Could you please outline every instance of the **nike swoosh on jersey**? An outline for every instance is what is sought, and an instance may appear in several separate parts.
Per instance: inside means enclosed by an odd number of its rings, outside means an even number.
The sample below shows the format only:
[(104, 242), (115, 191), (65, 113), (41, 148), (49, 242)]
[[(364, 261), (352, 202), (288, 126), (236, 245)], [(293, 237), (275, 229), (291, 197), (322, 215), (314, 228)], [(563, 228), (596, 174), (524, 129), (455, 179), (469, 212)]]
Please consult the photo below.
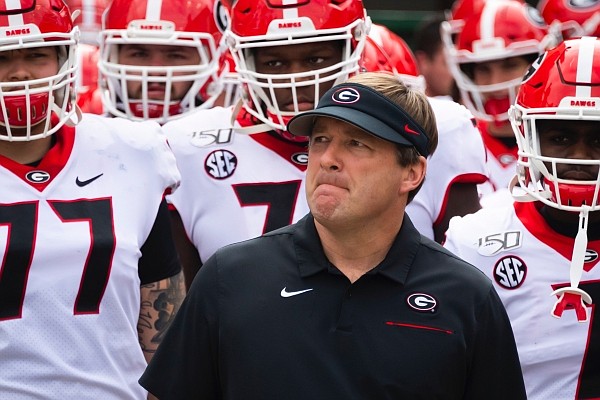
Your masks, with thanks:
[(281, 297), (283, 297), (285, 298), (294, 296), (308, 292), (313, 290), (312, 288), (298, 291), (290, 292), (286, 291), (287, 287), (284, 287), (281, 292)]
[(76, 178), (76, 182), (77, 186), (82, 187), (83, 187), (91, 183), (102, 176), (103, 176), (103, 173), (100, 174), (87, 180), (82, 181), (81, 182), (77, 176)]

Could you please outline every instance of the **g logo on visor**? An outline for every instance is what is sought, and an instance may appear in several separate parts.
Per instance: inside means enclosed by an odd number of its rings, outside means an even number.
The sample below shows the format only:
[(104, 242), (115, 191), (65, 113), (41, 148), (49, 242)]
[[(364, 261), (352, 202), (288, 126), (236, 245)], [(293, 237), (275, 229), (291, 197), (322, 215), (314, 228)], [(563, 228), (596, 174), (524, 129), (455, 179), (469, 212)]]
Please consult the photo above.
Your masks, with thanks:
[(341, 88), (335, 91), (332, 95), (332, 101), (343, 104), (349, 104), (357, 102), (360, 98), (359, 92), (353, 88), (348, 87), (344, 88)]

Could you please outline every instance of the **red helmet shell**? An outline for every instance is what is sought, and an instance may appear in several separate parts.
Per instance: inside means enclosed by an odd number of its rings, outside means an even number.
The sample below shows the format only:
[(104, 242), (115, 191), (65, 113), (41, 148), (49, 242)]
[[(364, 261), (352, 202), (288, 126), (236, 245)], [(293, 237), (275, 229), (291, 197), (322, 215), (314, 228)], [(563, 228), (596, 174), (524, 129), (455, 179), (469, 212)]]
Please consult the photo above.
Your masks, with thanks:
[[(369, 33), (369, 38), (378, 45), (388, 58), (387, 62), (399, 73), (414, 76), (420, 75), (415, 57), (408, 45), (400, 36), (396, 34), (386, 27), (381, 25), (373, 24)], [(366, 44), (368, 48), (373, 45)]]
[[(323, 30), (340, 28), (351, 24), (355, 21), (364, 17), (364, 7), (361, 0), (299, 0), (291, 5), (283, 0), (238, 0), (233, 3), (231, 14), (231, 32), (243, 37), (261, 36), (273, 33), (284, 33), (288, 31), (294, 33), (304, 28), (302, 24), (312, 23), (311, 30)], [(274, 21), (291, 18), (291, 14), (298, 18), (306, 17), (305, 21), (301, 20), (287, 24)]]
[[(577, 23), (586, 30), (585, 34), (588, 35), (598, 36), (600, 33), (600, 23), (597, 19), (600, 13), (600, 1), (572, 0), (543, 0), (538, 3), (538, 8), (543, 17), (548, 24), (558, 21), (564, 23), (572, 21)], [(592, 22), (591, 26), (586, 26), (588, 22)]]
[(479, 13), (473, 14), (464, 20), (464, 25), (457, 39), (457, 49), (474, 52), (478, 52), (474, 44), (481, 44), (485, 46), (484, 42), (499, 39), (503, 41), (506, 47), (513, 45), (517, 42), (523, 42), (531, 40), (542, 41), (547, 33), (547, 26), (535, 8), (516, 1), (507, 1), (499, 4), (495, 2), (486, 3)]
[[(125, 30), (133, 25), (143, 31), (158, 31), (166, 29), (182, 32), (208, 32), (213, 34), (216, 44), (221, 39), (222, 31), (226, 26), (218, 26), (222, 23), (213, 12), (215, 0), (174, 1), (165, 2), (155, 16), (150, 6), (152, 2), (148, 0), (113, 0), (106, 13), (103, 26), (103, 30)], [(173, 26), (165, 26), (162, 21), (169, 21)]]
[[(39, 33), (45, 34), (50, 33), (69, 33), (74, 29), (69, 10), (62, 0), (20, 0), (21, 8), (8, 8), (6, 1), (0, 3), (0, 25), (4, 31), (0, 36), (6, 37), (10, 35), (16, 38), (26, 36), (31, 33), (26, 30), (22, 32), (15, 32), (11, 30), (8, 16), (19, 14), (24, 19), (22, 25), (33, 24), (39, 29)], [(52, 40), (50, 37), (46, 40)]]
[[(577, 86), (589, 88), (589, 94), (585, 97), (593, 97), (600, 98), (600, 41), (596, 40), (593, 50), (586, 52), (580, 51), (583, 42), (579, 40), (567, 40), (542, 55), (530, 68), (522, 84), (516, 100), (519, 105), (525, 108), (537, 108), (558, 107), (565, 97), (577, 97)], [(578, 73), (579, 65), (592, 65), (587, 74)], [(579, 60), (580, 57), (587, 57), (587, 60)], [(600, 107), (600, 104), (594, 106)]]

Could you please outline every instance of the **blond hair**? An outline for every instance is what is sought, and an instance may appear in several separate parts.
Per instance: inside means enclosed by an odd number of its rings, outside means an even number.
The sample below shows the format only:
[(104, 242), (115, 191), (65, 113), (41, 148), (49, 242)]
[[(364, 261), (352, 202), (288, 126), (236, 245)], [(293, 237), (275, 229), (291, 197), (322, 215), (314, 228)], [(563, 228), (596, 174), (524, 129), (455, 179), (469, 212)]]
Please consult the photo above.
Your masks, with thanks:
[[(401, 108), (417, 122), (423, 129), (428, 138), (428, 144), (427, 148), (429, 155), (433, 154), (438, 145), (438, 134), (436, 121), (434, 112), (425, 94), (408, 87), (404, 84), (393, 74), (386, 72), (365, 72), (354, 76), (347, 80), (347, 82), (355, 83), (370, 87), (389, 99)], [(413, 165), (418, 163), (420, 155), (416, 148), (412, 146), (397, 145), (398, 149), (398, 161), (401, 166)], [(412, 200), (422, 186), (424, 181), (422, 181), (420, 185), (409, 193), (408, 198), (408, 203)]]

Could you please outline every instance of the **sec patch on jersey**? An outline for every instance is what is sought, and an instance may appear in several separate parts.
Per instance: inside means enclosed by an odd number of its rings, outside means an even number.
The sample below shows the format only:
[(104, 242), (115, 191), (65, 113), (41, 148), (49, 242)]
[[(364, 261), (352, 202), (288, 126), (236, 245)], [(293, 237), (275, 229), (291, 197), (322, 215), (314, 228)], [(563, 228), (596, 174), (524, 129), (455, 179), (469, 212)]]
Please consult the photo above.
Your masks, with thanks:
[(518, 288), (522, 285), (525, 280), (527, 273), (527, 267), (524, 261), (520, 258), (513, 255), (502, 257), (497, 261), (494, 267), (493, 272), (494, 281), (500, 286), (506, 289), (510, 289), (510, 290)]

